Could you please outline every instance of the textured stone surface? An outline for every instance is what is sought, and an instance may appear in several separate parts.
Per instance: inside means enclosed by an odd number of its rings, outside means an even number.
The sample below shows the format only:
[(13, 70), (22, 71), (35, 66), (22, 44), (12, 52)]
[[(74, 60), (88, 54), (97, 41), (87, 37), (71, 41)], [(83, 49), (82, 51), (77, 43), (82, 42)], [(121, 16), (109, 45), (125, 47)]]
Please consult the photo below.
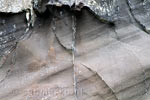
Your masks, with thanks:
[(129, 5), (131, 10), (131, 12), (137, 21), (144, 29), (146, 31), (149, 33), (150, 31), (150, 20), (149, 22), (150, 18), (150, 1), (148, 0), (128, 0)]
[(75, 9), (77, 10), (81, 10), (81, 8), (86, 7), (87, 7), (97, 16), (101, 19), (103, 19), (109, 21), (114, 21), (116, 17), (117, 9), (117, 0), (69, 0), (71, 1), (65, 0), (59, 0), (57, 1), (49, 0), (48, 5), (57, 5), (55, 6), (69, 5), (71, 7), (75, 5)]
[(25, 34), (26, 36), (26, 29), (28, 28), (25, 20), (25, 13), (15, 14), (11, 14), (8, 16), (7, 14), (1, 13), (0, 14), (0, 59), (1, 57), (0, 62), (0, 66), (2, 66), (2, 65), (5, 61), (10, 52), (12, 52), (14, 50), (17, 43), (18, 42), (21, 40), (21, 37), (22, 39)]
[(31, 1), (33, 0), (0, 0), (0, 12), (11, 13), (16, 13), (24, 11), (22, 10), (30, 9), (32, 6), (32, 2)]
[[(38, 15), (36, 19), (35, 26), (31, 29), (32, 33), (29, 38), (30, 33), (26, 32), (28, 28), (25, 18), (25, 13), (11, 14), (0, 14), (0, 32), (4, 32), (0, 36), (0, 45), (5, 48), (0, 47), (0, 54), (3, 55), (8, 50), (14, 47), (12, 51), (6, 56), (2, 60), (0, 71), (0, 100), (66, 100), (149, 100), (150, 72), (150, 61), (149, 63), (150, 57), (150, 35), (141, 27), (141, 23), (137, 22), (138, 18), (135, 17), (133, 11), (132, 13), (131, 5), (125, 0), (118, 1), (120, 10), (116, 20), (113, 24), (104, 22), (101, 21), (86, 8), (82, 8), (82, 11), (74, 12), (68, 7), (54, 7), (48, 6), (46, 12)], [(23, 39), (20, 37), (28, 37)]]

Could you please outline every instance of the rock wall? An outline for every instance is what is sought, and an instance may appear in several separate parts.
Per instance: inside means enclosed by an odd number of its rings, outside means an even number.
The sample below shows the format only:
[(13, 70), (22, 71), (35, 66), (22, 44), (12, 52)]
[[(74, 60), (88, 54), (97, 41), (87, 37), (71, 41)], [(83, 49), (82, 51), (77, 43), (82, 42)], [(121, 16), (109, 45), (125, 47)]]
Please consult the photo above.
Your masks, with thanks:
[[(102, 16), (102, 11), (98, 10), (100, 15), (97, 16), (92, 7), (101, 7), (104, 5), (112, 4), (102, 9), (109, 8), (115, 3), (105, 0), (102, 5), (98, 6), (96, 5), (92, 6), (86, 6), (87, 1), (80, 1), (61, 2), (61, 0), (55, 1), (44, 0), (42, 1), (38, 1), (34, 1), (34, 13), (31, 14), (31, 9), (22, 11), (8, 13), (7, 11), (2, 12), (1, 5), (0, 8), (0, 55), (1, 56), (0, 63), (0, 100), (149, 100), (149, 92), (150, 80), (149, 70), (150, 50), (149, 42), (150, 42), (148, 17), (149, 9), (149, 2), (140, 0), (121, 0), (116, 2), (114, 7)], [(33, 22), (32, 14), (35, 14), (35, 18)], [(113, 16), (107, 16), (110, 12)], [(74, 6), (74, 2), (79, 5)], [(100, 2), (101, 5), (102, 0)]]

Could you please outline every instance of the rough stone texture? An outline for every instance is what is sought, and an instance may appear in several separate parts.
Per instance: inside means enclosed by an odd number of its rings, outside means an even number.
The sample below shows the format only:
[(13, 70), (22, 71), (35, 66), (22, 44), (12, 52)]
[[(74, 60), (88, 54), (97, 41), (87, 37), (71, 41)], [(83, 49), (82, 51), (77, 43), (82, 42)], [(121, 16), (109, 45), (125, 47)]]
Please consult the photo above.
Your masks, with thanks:
[(0, 59), (1, 57), (0, 62), (0, 66), (2, 66), (2, 65), (6, 59), (10, 52), (12, 52), (14, 50), (17, 43), (18, 42), (21, 40), (26, 33), (27, 25), (25, 21), (25, 13), (15, 14), (9, 14), (9, 15), (2, 13), (0, 13)]
[(144, 29), (146, 31), (149, 33), (150, 33), (150, 20), (149, 22), (150, 18), (150, 1), (148, 0), (128, 0), (128, 3), (130, 7), (131, 11), (132, 15), (133, 13), (133, 18), (134, 16), (136, 20)]
[(57, 5), (55, 6), (69, 5), (71, 7), (75, 5), (75, 9), (77, 10), (81, 10), (81, 8), (86, 7), (87, 7), (97, 16), (101, 19), (109, 21), (114, 21), (116, 17), (117, 9), (117, 0), (69, 0), (71, 1), (65, 0), (59, 0), (57, 1), (49, 0), (48, 5)]
[(34, 8), (38, 10), (39, 11), (43, 11), (43, 8), (45, 11), (45, 6), (48, 5), (52, 5), (59, 6), (66, 5), (72, 7), (75, 5), (76, 6), (76, 10), (81, 10), (82, 6), (83, 8), (84, 6), (89, 8), (93, 13), (105, 20), (114, 21), (115, 16), (116, 10), (117, 5), (116, 4), (117, 0), (102, 0), (104, 1), (98, 0), (100, 1), (94, 0), (12, 0), (14, 1), (10, 0), (0, 0), (0, 12), (11, 13), (16, 13), (21, 12), (28, 9), (32, 9)]
[(16, 13), (24, 11), (22, 10), (30, 9), (32, 6), (32, 2), (31, 1), (33, 0), (0, 0), (0, 12), (11, 13)]
[[(17, 41), (18, 44), (8, 56), (0, 69), (0, 100), (75, 100), (76, 97), (79, 100), (149, 100), (150, 98), (149, 94), (150, 78), (149, 72), (150, 66), (150, 50), (150, 36), (142, 28), (136, 20), (131, 10), (130, 6), (126, 0), (120, 0), (119, 5), (120, 10), (117, 19), (114, 24), (102, 22), (84, 7), (80, 12), (73, 13), (68, 7), (56, 8), (58, 7), (52, 9), (51, 6), (48, 6), (49, 9), (41, 15), (38, 15), (34, 27), (33, 27), (31, 36), (23, 40), (19, 38), (26, 35), (26, 29), (28, 29), (25, 19), (25, 13), (20, 13), (12, 15), (8, 14), (0, 14), (0, 32), (6, 32), (1, 35), (1, 45), (11, 47), (15, 47)], [(16, 38), (14, 40), (8, 39), (11, 35)], [(1, 55), (6, 49), (1, 48)], [(10, 42), (4, 43), (5, 40), (10, 40)], [(13, 28), (15, 24), (17, 28)]]

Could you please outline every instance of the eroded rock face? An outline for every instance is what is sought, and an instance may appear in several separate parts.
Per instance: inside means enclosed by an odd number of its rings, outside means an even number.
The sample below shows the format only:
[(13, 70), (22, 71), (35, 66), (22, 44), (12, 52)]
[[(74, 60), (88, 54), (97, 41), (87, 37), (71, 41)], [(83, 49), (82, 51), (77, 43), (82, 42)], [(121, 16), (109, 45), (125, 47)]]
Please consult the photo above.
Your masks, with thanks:
[(77, 10), (81, 10), (81, 8), (86, 7), (87, 7), (96, 15), (100, 18), (108, 21), (114, 21), (115, 17), (116, 17), (117, 9), (117, 0), (70, 0), (72, 1), (64, 0), (59, 0), (57, 1), (49, 0), (48, 5), (57, 5), (55, 6), (69, 5), (70, 7), (75, 6), (76, 11)]
[(150, 33), (150, 20), (149, 22), (150, 18), (150, 1), (148, 0), (129, 0), (127, 1), (130, 7), (131, 11), (131, 12), (137, 21), (143, 28), (143, 29), (149, 33)]
[(8, 17), (8, 15), (4, 13), (0, 13), (0, 59), (1, 57), (0, 62), (0, 66), (2, 66), (2, 65), (5, 61), (7, 57), (15, 48), (17, 44), (20, 40), (24, 38), (24, 35), (26, 35), (30, 32), (26, 33), (28, 32), (26, 31), (28, 27), (26, 23), (25, 17), (25, 13), (14, 14), (10, 14)]
[[(83, 6), (84, 8), (84, 6), (89, 8), (93, 13), (105, 20), (112, 21), (114, 20), (117, 7), (117, 0), (98, 0), (100, 1), (94, 0), (12, 0), (14, 1), (10, 0), (1, 0), (0, 3), (0, 12), (9, 13), (16, 13), (21, 12), (28, 9), (32, 9), (34, 8), (38, 10), (39, 11), (43, 11), (44, 8), (45, 11), (46, 5), (51, 5), (60, 6), (64, 5), (72, 7), (74, 6), (78, 7), (75, 9), (80, 10)], [(41, 8), (41, 4), (42, 6), (43, 8)]]
[[(135, 11), (126, 0), (122, 0), (118, 1), (120, 10), (114, 23), (106, 23), (101, 21), (86, 8), (81, 5), (78, 0), (75, 2), (74, 0), (70, 1), (63, 0), (65, 1), (58, 0), (53, 2), (48, 0), (40, 1), (35, 0), (34, 8), (43, 9), (38, 11), (43, 14), (38, 14), (33, 28), (28, 31), (29, 27), (27, 22), (25, 13), (10, 14), (0, 13), (0, 55), (7, 54), (2, 60), (0, 71), (0, 100), (48, 100), (52, 99), (53, 100), (149, 100), (149, 95), (146, 95), (150, 92), (149, 88), (150, 82), (149, 68), (150, 70), (150, 44), (149, 46), (150, 36), (140, 26), (142, 22), (141, 20), (140, 24), (136, 21), (139, 19), (135, 17), (139, 12), (137, 14), (133, 13)], [(81, 6), (76, 8), (76, 10), (82, 10), (75, 13), (69, 6), (61, 6), (66, 4), (72, 6), (74, 2)], [(104, 14), (108, 22), (110, 17), (107, 14), (114, 11), (108, 10), (108, 12)], [(98, 4), (103, 1), (92, 1)], [(105, 4), (104, 5), (111, 3), (104, 0)], [(89, 4), (84, 0), (84, 6)], [(136, 5), (135, 1), (132, 1), (132, 5)], [(47, 4), (47, 10), (42, 8), (46, 6)], [(103, 13), (99, 8), (98, 12)], [(101, 7), (95, 5), (92, 7)], [(112, 6), (107, 6), (106, 8), (111, 7)], [(32, 31), (32, 34), (28, 33)]]

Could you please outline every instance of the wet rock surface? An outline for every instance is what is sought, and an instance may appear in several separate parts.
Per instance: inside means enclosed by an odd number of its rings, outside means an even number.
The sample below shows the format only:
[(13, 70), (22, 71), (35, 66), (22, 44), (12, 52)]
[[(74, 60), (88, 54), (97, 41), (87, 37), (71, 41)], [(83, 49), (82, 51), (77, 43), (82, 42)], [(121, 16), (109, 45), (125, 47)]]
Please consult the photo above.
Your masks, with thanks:
[[(56, 1), (44, 0), (38, 1), (34, 0), (34, 7), (37, 16), (34, 25), (31, 29), (29, 22), (33, 16), (25, 11), (17, 14), (0, 13), (0, 56), (1, 54), (0, 63), (0, 100), (149, 100), (149, 95), (150, 77), (149, 73), (150, 57), (149, 45), (150, 39), (148, 32), (149, 10), (148, 1), (132, 0), (121, 0), (117, 2), (117, 10), (109, 5), (114, 3), (108, 0), (92, 1), (103, 4), (99, 6), (95, 5), (93, 6), (83, 7), (80, 2), (84, 2), (83, 6), (87, 5), (87, 1), (80, 0), (74, 1), (60, 0)], [(92, 10), (97, 7), (101, 7), (103, 5), (110, 8), (103, 16), (101, 10), (97, 10), (101, 16), (95, 17), (96, 11)], [(81, 6), (76, 8), (75, 11), (73, 5), (75, 3)], [(109, 13), (110, 13), (116, 17), (106, 15)], [(112, 24), (112, 19), (116, 19)], [(148, 9), (144, 10), (146, 6)], [(106, 21), (102, 21), (103, 18)]]

